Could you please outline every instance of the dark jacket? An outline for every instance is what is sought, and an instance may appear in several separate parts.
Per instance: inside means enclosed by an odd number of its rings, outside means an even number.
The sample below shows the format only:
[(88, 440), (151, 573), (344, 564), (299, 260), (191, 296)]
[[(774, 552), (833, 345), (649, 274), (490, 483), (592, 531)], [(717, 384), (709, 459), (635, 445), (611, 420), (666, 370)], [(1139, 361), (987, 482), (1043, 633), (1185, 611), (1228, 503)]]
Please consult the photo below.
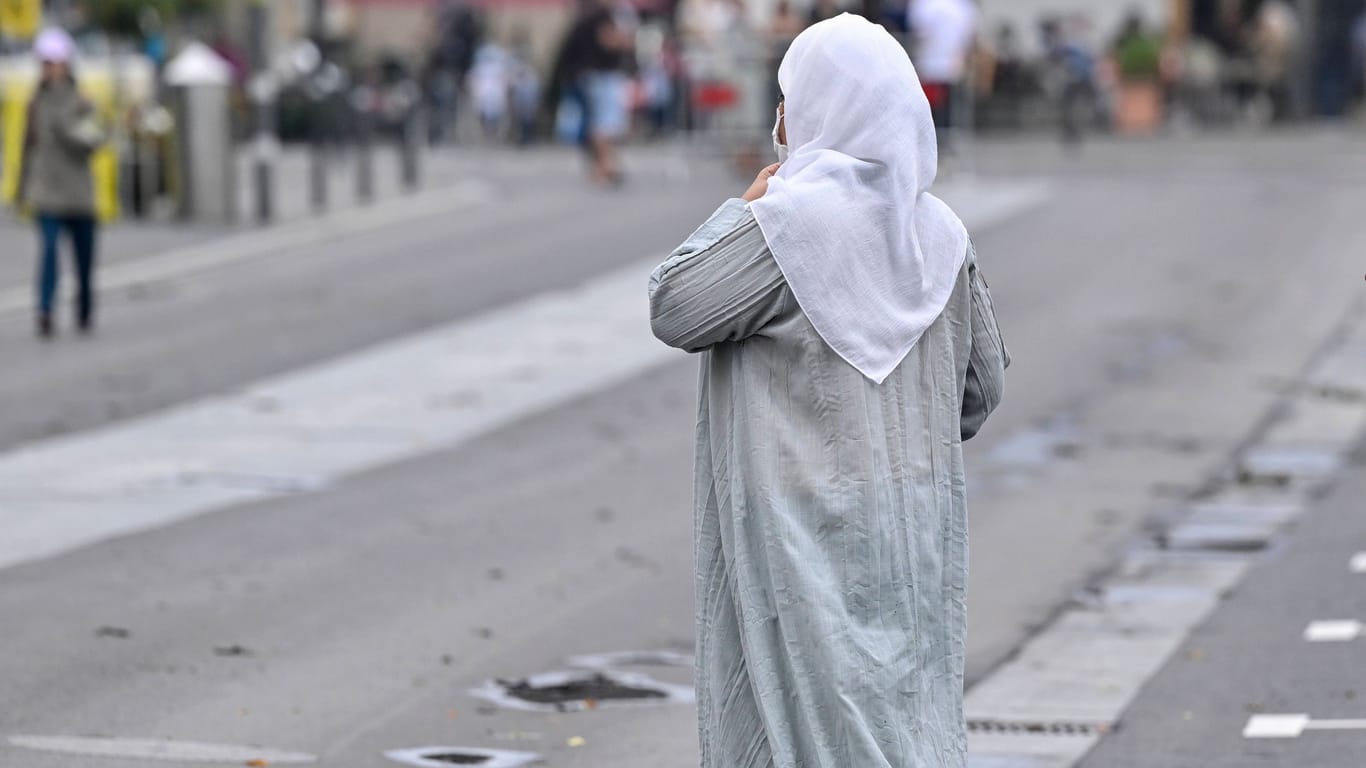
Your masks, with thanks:
[(91, 156), (107, 139), (98, 122), (92, 105), (80, 95), (73, 81), (56, 81), (42, 84), (29, 107), (25, 144), (18, 199), (39, 214), (70, 215), (92, 215), (94, 211), (94, 192), (90, 161)]

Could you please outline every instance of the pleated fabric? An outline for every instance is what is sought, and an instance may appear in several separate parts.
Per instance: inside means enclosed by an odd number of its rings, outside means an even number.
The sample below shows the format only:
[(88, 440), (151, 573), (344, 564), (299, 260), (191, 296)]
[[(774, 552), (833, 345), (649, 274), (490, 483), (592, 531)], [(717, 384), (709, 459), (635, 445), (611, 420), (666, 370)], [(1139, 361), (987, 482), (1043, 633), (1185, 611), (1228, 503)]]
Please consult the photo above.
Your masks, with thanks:
[(671, 345), (702, 353), (697, 427), (696, 498), (697, 681), (702, 768), (960, 768), (966, 764), (966, 733), (962, 714), (967, 556), (966, 492), (961, 445), (1000, 400), (1007, 357), (974, 254), (969, 253), (945, 310), (880, 386), (868, 379), (827, 345), (801, 311), (746, 204), (730, 200), (654, 273), (649, 289), (655, 335)]

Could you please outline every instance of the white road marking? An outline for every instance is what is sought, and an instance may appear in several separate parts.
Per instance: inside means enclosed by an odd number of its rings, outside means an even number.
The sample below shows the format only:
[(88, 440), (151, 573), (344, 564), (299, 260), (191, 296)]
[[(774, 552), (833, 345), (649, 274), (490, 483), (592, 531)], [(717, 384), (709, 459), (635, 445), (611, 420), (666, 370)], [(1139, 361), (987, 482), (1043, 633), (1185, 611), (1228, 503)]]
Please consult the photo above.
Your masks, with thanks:
[[(323, 217), (289, 222), (273, 228), (237, 234), (150, 257), (122, 263), (102, 269), (98, 278), (98, 292), (108, 294), (134, 286), (157, 282), (278, 253), (283, 250), (304, 247), (369, 232), (377, 228), (477, 207), (493, 200), (492, 186), (472, 179), (451, 187), (370, 207), (334, 212)], [(0, 291), (0, 313), (33, 310), (32, 287), (25, 285)], [(63, 282), (66, 299), (73, 295), (74, 287), (69, 280)]]
[(1352, 557), (1349, 564), (1349, 569), (1352, 574), (1366, 574), (1366, 552), (1359, 552)]
[[(533, 413), (558, 406), (683, 355), (660, 344), (650, 333), (644, 288), (653, 260), (604, 275), (572, 290), (548, 293), (492, 312), (255, 385), (244, 392), (209, 399), (103, 429), (44, 442), (0, 456), (0, 556), (0, 568), (49, 556), (107, 538), (138, 532), (236, 504), (317, 490), (348, 474), (453, 447)], [(79, 474), (66, 471), (74, 460), (86, 469)]]
[[(239, 504), (322, 490), (346, 475), (458, 446), (497, 429), (623, 381), (683, 355), (660, 344), (649, 332), (646, 278), (659, 259), (650, 259), (594, 278), (577, 287), (538, 295), (493, 311), (256, 384), (240, 392), (207, 399), (100, 429), (33, 444), (0, 456), (0, 569), (49, 557), (113, 537), (137, 533)], [(1025, 183), (966, 200), (958, 208), (969, 227), (983, 227), (1045, 199), (1041, 185)], [(172, 276), (190, 267), (161, 257), (129, 265), (124, 280)], [(233, 249), (219, 244), (190, 262), (200, 268), (241, 258)]]
[(1327, 621), (1315, 621), (1309, 624), (1305, 630), (1303, 636), (1306, 641), (1315, 643), (1338, 642), (1348, 642), (1358, 639), (1366, 629), (1362, 622), (1355, 620), (1329, 620)]
[(317, 757), (306, 753), (285, 751), (245, 745), (229, 745), (154, 739), (108, 738), (96, 738), (53, 736), (16, 735), (7, 739), (12, 746), (46, 752), (94, 757), (150, 760), (185, 763), (245, 764), (258, 761), (262, 764), (277, 765), (300, 765), (317, 763)]
[(434, 759), (434, 756), (449, 755), (467, 755), (487, 758), (478, 764), (486, 768), (519, 768), (544, 761), (542, 756), (534, 753), (494, 750), (460, 747), (423, 747), (425, 748), (392, 750), (385, 752), (384, 756), (391, 761), (420, 768), (448, 768), (452, 763), (447, 760)]
[(1271, 714), (1267, 715), (1255, 715), (1250, 718), (1243, 731), (1244, 738), (1255, 739), (1290, 739), (1299, 738), (1306, 731), (1359, 730), (1366, 731), (1366, 719), (1316, 720), (1305, 714)]

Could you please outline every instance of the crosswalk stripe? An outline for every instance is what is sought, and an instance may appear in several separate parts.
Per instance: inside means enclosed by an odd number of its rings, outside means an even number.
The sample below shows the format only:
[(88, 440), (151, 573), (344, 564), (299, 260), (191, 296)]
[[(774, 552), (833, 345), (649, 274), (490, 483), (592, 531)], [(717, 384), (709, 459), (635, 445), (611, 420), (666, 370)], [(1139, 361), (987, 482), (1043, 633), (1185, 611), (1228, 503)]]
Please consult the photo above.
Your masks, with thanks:
[[(500, 309), (252, 385), (244, 391), (191, 403), (124, 423), (31, 445), (0, 456), (0, 568), (50, 557), (109, 538), (137, 533), (231, 506), (321, 490), (349, 474), (458, 446), (516, 421), (619, 383), (683, 355), (660, 344), (650, 335), (645, 293), (647, 276), (657, 257), (591, 279), (576, 288), (545, 293)], [(1046, 195), (1036, 184), (984, 190), (959, 208), (969, 227), (982, 228), (1043, 201)]]

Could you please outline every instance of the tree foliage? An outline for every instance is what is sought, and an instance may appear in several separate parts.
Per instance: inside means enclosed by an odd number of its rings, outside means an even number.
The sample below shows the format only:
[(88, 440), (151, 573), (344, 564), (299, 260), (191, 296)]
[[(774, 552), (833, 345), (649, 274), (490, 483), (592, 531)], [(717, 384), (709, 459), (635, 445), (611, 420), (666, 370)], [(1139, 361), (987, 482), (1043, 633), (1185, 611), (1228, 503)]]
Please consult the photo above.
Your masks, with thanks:
[(130, 37), (140, 36), (144, 31), (144, 25), (149, 18), (158, 17), (162, 23), (168, 24), (180, 19), (188, 19), (213, 13), (219, 10), (222, 0), (87, 0), (84, 7), (87, 20), (94, 26), (114, 35)]

